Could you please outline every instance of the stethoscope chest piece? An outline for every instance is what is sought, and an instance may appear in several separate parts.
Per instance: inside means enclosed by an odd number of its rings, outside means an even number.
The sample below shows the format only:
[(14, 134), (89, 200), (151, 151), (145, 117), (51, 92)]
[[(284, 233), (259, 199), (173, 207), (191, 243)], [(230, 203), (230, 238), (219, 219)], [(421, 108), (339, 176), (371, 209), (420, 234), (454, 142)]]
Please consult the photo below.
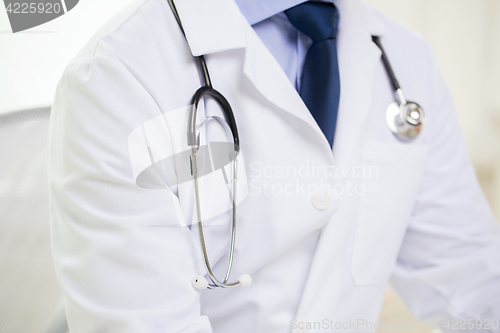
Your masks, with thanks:
[(387, 108), (386, 117), (387, 124), (391, 131), (399, 138), (405, 140), (411, 140), (420, 134), (423, 125), (425, 121), (425, 114), (423, 109), (419, 104), (412, 102), (407, 102), (403, 103), (391, 102)]
[(373, 41), (381, 51), (382, 61), (389, 77), (392, 85), (397, 102), (395, 101), (389, 104), (386, 113), (386, 118), (387, 124), (390, 129), (399, 139), (406, 140), (411, 140), (420, 134), (423, 125), (425, 121), (425, 113), (422, 107), (415, 102), (407, 101), (400, 85), (397, 79), (387, 56), (381, 44), (378, 36), (372, 36)]

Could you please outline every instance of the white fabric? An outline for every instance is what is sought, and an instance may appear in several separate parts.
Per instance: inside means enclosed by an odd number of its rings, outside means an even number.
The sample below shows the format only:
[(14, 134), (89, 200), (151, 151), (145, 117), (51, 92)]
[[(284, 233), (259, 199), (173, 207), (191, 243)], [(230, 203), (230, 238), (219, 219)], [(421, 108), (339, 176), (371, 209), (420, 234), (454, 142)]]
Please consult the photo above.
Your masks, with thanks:
[[(466, 154), (450, 98), (426, 43), (356, 0), (335, 1), (343, 17), (339, 30), (338, 45), (342, 92), (333, 155), (326, 139), (281, 68), (230, 0), (213, 0), (208, 7), (197, 0), (178, 1), (179, 11), (189, 39), (189, 48), (164, 0), (143, 0), (112, 20), (94, 37), (67, 68), (57, 89), (50, 129), (49, 170), (54, 258), (60, 284), (64, 292), (71, 332), (176, 332), (187, 327), (193, 332), (291, 332), (291, 320), (347, 322), (360, 319), (376, 322), (386, 284), (390, 278), (417, 315), (444, 314), (461, 318), (491, 319), (500, 317), (500, 233), (479, 188)], [(192, 186), (177, 186), (159, 169), (157, 177), (166, 183), (166, 189), (148, 189), (136, 186), (127, 139), (133, 130), (160, 115), (187, 106), (199, 84), (199, 77), (190, 53), (205, 54), (214, 86), (227, 97), (235, 112), (250, 194), (238, 205), (238, 231), (233, 278), (248, 272), (254, 281), (249, 288), (198, 292), (190, 283), (196, 275), (205, 274), (201, 258), (196, 227), (181, 227), (193, 214)], [(371, 41), (371, 34), (379, 34), (409, 100), (419, 101), (429, 117), (421, 136), (407, 144), (396, 139), (385, 124), (385, 108), (394, 98), (376, 46)], [(216, 275), (225, 272), (229, 229), (214, 226), (205, 232)], [(185, 122), (165, 132), (172, 144), (183, 141)], [(337, 167), (334, 177), (325, 177), (318, 171)], [(219, 109), (207, 104), (206, 115), (220, 115)], [(358, 195), (348, 193), (348, 187), (366, 190)], [(214, 218), (215, 222), (227, 221), (227, 213)], [(366, 177), (355, 170), (375, 170)], [(345, 190), (337, 195), (326, 192), (334, 188)], [(329, 193), (332, 199), (326, 210), (323, 205)]]

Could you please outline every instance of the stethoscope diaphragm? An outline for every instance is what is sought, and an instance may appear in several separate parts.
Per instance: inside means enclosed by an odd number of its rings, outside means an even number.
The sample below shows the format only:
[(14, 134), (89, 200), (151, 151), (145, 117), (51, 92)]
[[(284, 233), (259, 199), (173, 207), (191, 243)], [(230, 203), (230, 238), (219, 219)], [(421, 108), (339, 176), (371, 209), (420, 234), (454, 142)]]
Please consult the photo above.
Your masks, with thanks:
[(387, 106), (386, 117), (387, 125), (394, 134), (399, 138), (405, 140), (409, 140), (414, 138), (420, 134), (425, 118), (425, 114), (422, 107), (416, 103), (412, 102), (407, 102), (403, 104), (399, 104), (395, 101)]

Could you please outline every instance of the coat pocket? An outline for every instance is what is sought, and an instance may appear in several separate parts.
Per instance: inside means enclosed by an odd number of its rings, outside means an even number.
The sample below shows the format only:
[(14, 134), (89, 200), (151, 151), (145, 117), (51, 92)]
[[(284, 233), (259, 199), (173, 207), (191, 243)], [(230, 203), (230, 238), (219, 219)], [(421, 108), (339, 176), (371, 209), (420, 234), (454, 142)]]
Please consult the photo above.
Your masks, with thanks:
[(427, 146), (413, 145), (408, 143), (392, 144), (366, 141), (363, 145), (361, 155), (363, 166), (376, 171), (370, 173), (371, 177), (360, 180), (365, 192), (361, 195), (354, 241), (351, 265), (351, 274), (356, 284), (360, 285), (380, 283), (385, 283), (392, 272), (408, 223), (413, 207), (415, 195), (420, 185), (424, 169), (424, 163), (427, 152)]

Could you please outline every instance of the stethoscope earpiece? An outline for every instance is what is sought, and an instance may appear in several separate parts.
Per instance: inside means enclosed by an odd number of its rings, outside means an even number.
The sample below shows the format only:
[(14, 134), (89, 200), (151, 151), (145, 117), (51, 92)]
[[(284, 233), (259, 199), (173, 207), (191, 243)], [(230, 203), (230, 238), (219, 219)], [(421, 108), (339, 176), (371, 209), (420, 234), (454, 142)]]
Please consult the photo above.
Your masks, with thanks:
[[(209, 288), (209, 284), (208, 280), (204, 277), (200, 275), (197, 275), (192, 281), (192, 285), (195, 289), (200, 290)], [(242, 287), (247, 287), (251, 285), (252, 283), (252, 279), (250, 275), (248, 274), (242, 274), (237, 280), (238, 282), (234, 285)], [(211, 286), (211, 289), (213, 289), (213, 286)]]
[(192, 280), (192, 286), (196, 289), (200, 290), (208, 288), (209, 283), (208, 282), (203, 276), (199, 275)]
[(250, 275), (248, 274), (242, 274), (238, 279), (239, 285), (242, 287), (247, 287), (251, 285), (252, 283), (252, 279)]

